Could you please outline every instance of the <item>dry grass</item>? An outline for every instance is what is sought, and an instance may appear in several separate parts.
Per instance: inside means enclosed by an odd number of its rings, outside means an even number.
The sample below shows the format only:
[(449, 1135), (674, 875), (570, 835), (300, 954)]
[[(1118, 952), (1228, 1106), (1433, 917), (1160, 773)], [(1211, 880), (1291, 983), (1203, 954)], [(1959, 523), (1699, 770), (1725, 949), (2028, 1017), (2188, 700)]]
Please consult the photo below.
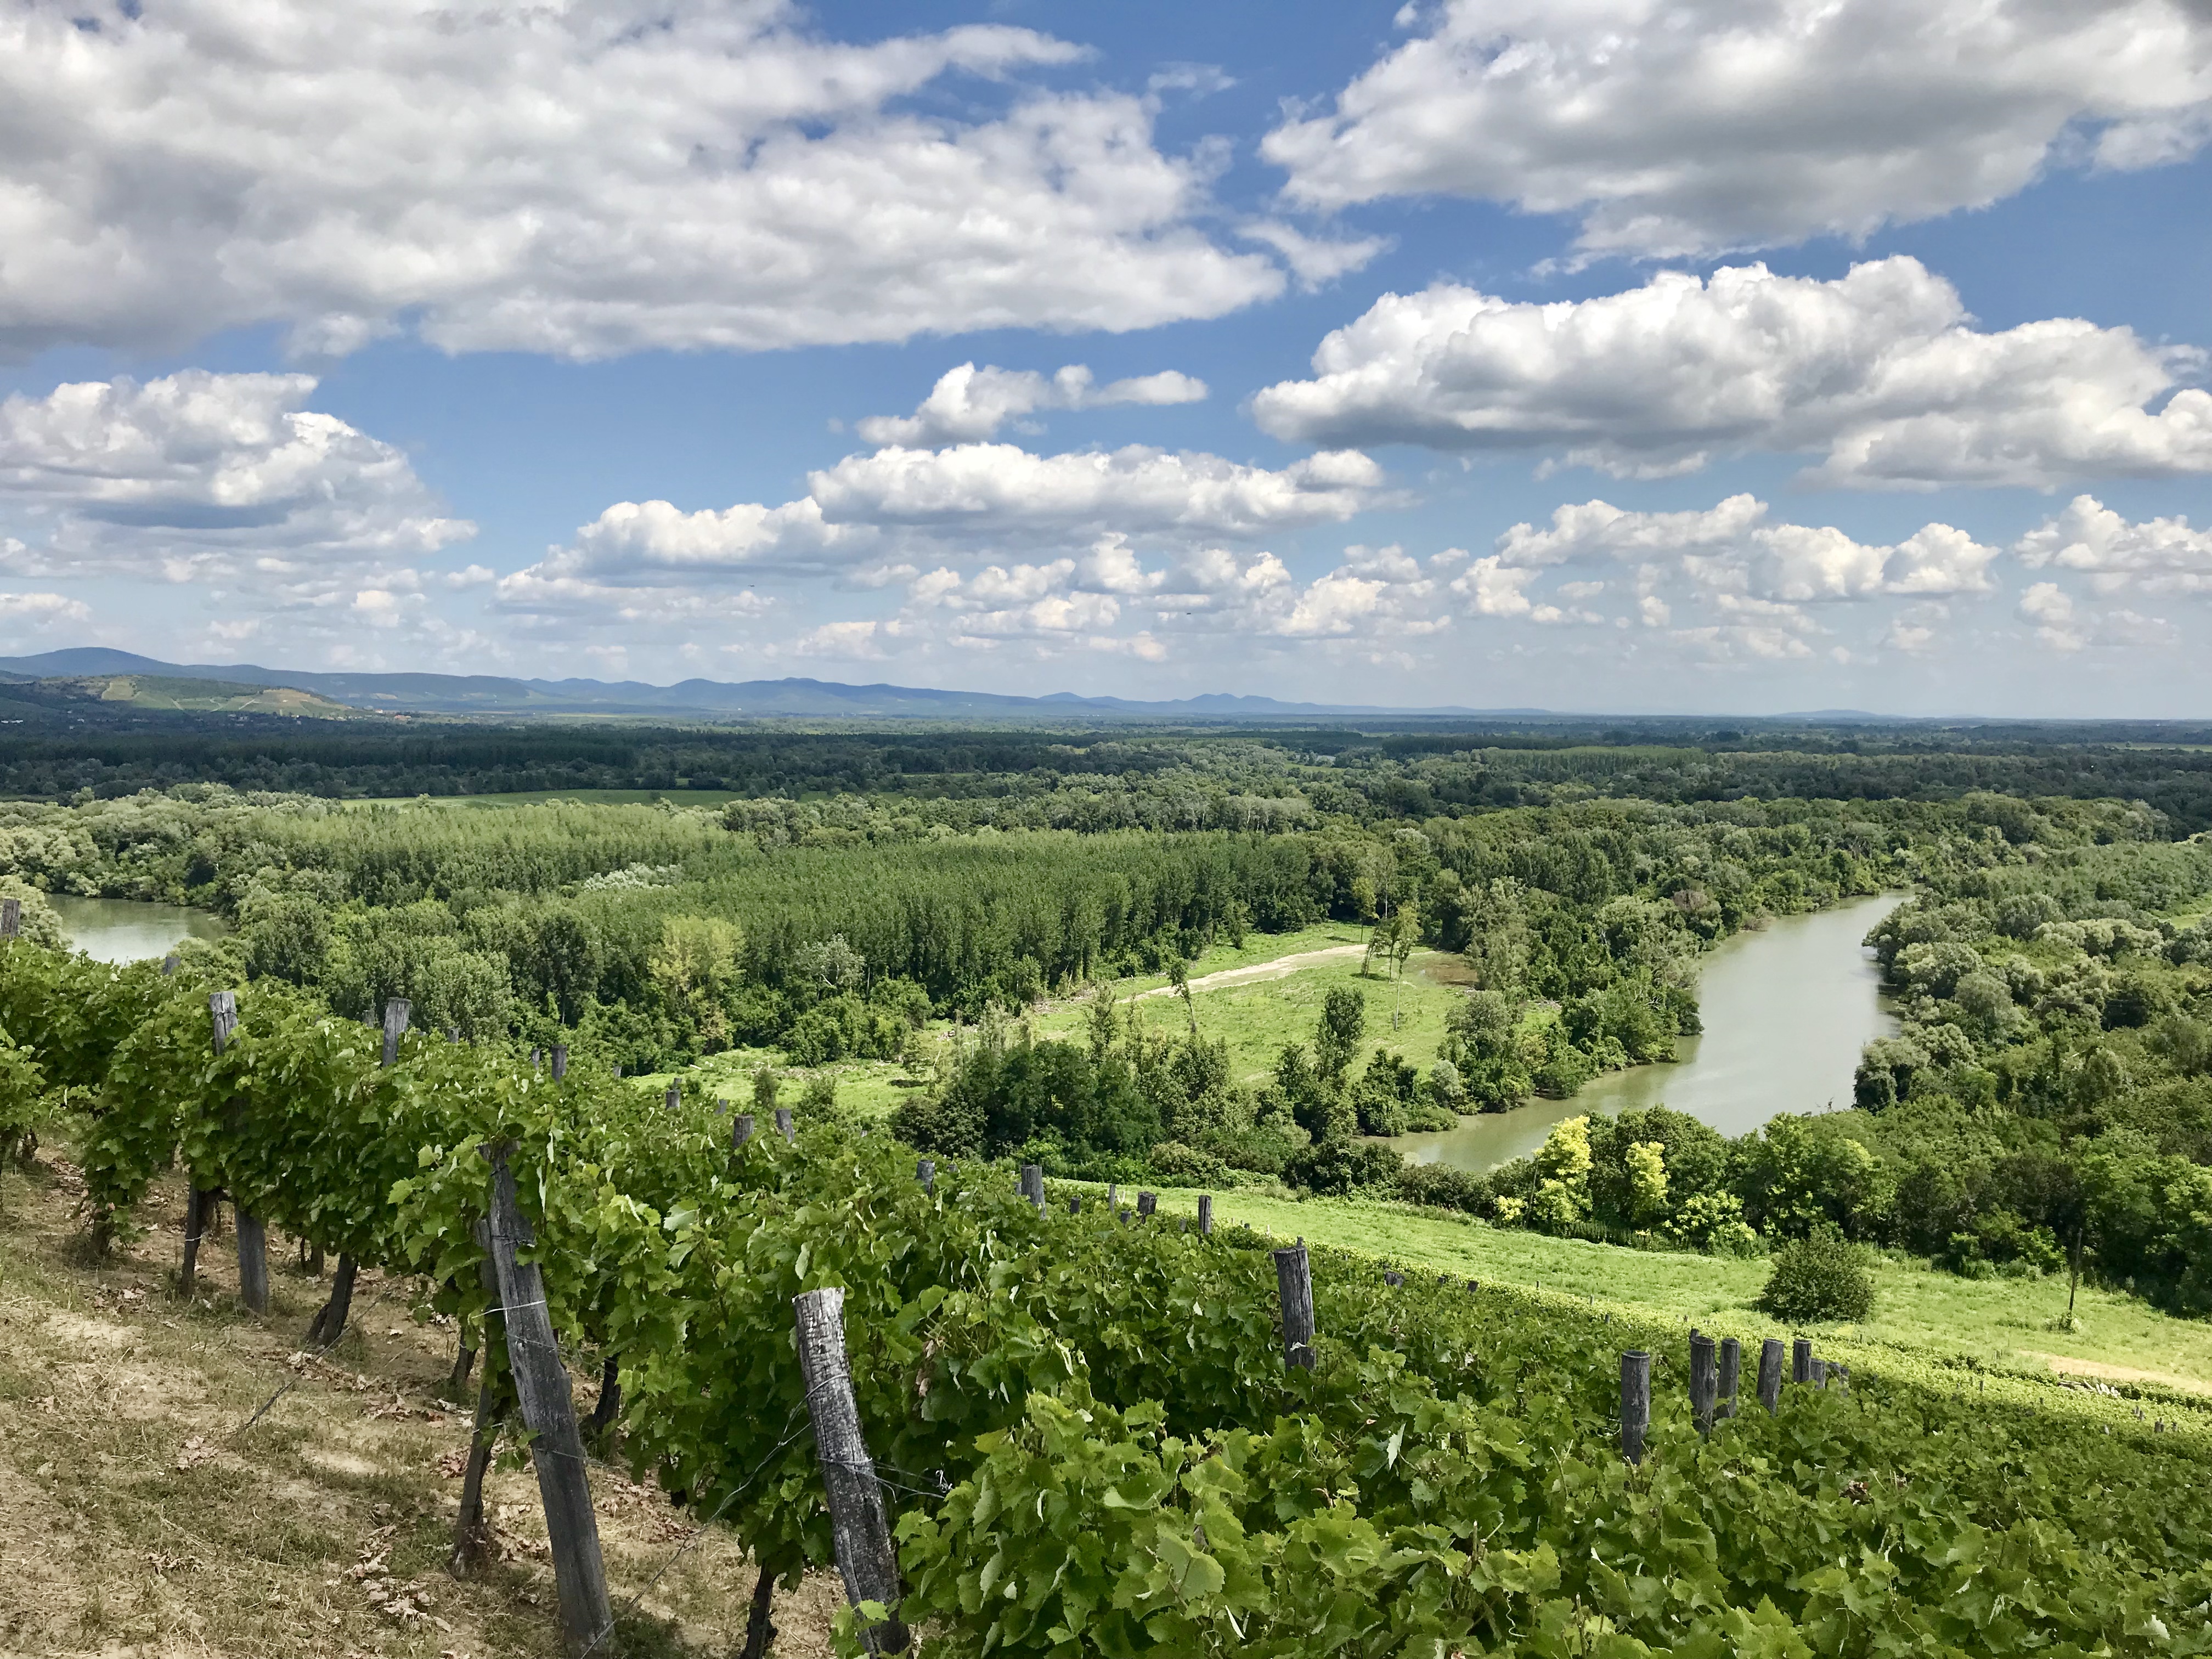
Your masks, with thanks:
[[(440, 1396), (453, 1358), (454, 1332), (411, 1312), (411, 1285), (363, 1274), (350, 1330), (327, 1358), (309, 1361), (295, 1347), (325, 1287), (291, 1265), (289, 1243), (271, 1237), (273, 1313), (258, 1320), (237, 1304), (233, 1243), (228, 1232), (202, 1248), (200, 1297), (187, 1307), (171, 1288), (181, 1249), (181, 1191), (157, 1190), (142, 1212), (146, 1236), (103, 1264), (89, 1261), (77, 1241), (75, 1170), (49, 1156), (29, 1171), (0, 1175), (0, 1656), (419, 1656), (426, 1659), (559, 1654), (554, 1595), (534, 1478), (526, 1468), (497, 1470), (486, 1485), (503, 1558), (466, 1582), (445, 1572), (471, 1415)], [(602, 1653), (672, 1659), (734, 1652), (741, 1644), (753, 1573), (732, 1536), (712, 1530), (665, 1573)], [(591, 1473), (611, 1588), (620, 1608), (691, 1534), (683, 1516), (653, 1490), (600, 1465)], [(836, 1581), (817, 1577), (778, 1602), (779, 1656), (826, 1655)], [(295, 1384), (258, 1425), (240, 1427), (288, 1379)], [(580, 1411), (595, 1385), (578, 1380)]]

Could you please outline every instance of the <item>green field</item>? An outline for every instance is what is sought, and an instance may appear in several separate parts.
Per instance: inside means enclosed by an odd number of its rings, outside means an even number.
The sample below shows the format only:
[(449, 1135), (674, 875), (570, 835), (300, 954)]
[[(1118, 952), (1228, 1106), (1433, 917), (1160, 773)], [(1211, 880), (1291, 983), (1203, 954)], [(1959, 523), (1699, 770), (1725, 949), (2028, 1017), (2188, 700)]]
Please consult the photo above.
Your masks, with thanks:
[[(1360, 973), (1365, 929), (1335, 924), (1278, 936), (1249, 936), (1244, 950), (1212, 950), (1188, 970), (1194, 982), (1215, 973), (1260, 967), (1285, 957), (1322, 950), (1346, 950), (1348, 953), (1268, 978), (1193, 991), (1193, 1007), (1201, 1035), (1229, 1044), (1234, 1076), (1249, 1085), (1269, 1075), (1277, 1053), (1285, 1043), (1310, 1042), (1328, 991), (1341, 985), (1360, 989), (1367, 1001), (1367, 1047), (1386, 1046), (1424, 1069), (1433, 1063), (1445, 1033), (1445, 1019), (1468, 976), (1460, 957), (1426, 950), (1417, 951), (1395, 984), (1379, 963), (1372, 978)], [(1167, 984), (1164, 975), (1117, 981), (1104, 988), (1118, 997), (1143, 997), (1135, 1004), (1148, 1025), (1162, 1030), (1185, 1031), (1188, 1018), (1181, 999), (1171, 993), (1143, 996)], [(1040, 1036), (1078, 1036), (1089, 1011), (1087, 999), (1055, 1006), (1031, 1023)]]
[(466, 807), (497, 807), (568, 802), (587, 805), (647, 805), (664, 801), (678, 807), (720, 807), (730, 801), (747, 798), (744, 791), (721, 789), (684, 789), (574, 788), (528, 792), (454, 795), (349, 798), (332, 804), (351, 808), (411, 805)]
[[(1678, 1252), (1640, 1251), (1537, 1234), (1385, 1203), (1291, 1198), (1250, 1190), (1216, 1194), (1216, 1224), (1239, 1221), (1276, 1235), (1358, 1252), (1410, 1269), (1534, 1288), (1638, 1316), (1654, 1315), (1747, 1340), (1789, 1334), (1752, 1305), (1766, 1278), (1767, 1263)], [(2060, 1329), (2069, 1298), (2065, 1278), (1967, 1279), (1907, 1260), (1884, 1257), (1877, 1261), (1875, 1317), (1861, 1325), (1827, 1328), (1821, 1347), (1848, 1362), (1853, 1352), (1893, 1357), (1901, 1350), (1997, 1372), (2048, 1379), (2056, 1372), (2157, 1387), (2212, 1399), (2212, 1323), (2171, 1319), (2132, 1297), (2083, 1285), (2076, 1304), (2077, 1330)], [(1197, 1194), (1170, 1190), (1161, 1194), (1163, 1210), (1194, 1214)]]

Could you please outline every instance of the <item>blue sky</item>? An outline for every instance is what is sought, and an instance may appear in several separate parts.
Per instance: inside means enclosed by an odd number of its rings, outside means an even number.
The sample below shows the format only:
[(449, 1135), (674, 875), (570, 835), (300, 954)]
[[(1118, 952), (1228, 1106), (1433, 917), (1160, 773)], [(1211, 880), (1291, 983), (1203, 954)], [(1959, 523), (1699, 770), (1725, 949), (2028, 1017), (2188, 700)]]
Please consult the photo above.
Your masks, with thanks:
[(2203, 390), (2212, 336), (2212, 18), (2185, 1), (1469, 0), (1414, 6), (665, 3), (481, 9), (199, 0), (72, 9), (0, 0), (0, 652), (100, 642), (188, 661), (646, 678), (822, 678), (1163, 697), (1218, 690), (1334, 701), (1583, 709), (2202, 715), (2212, 682), (2212, 398)]

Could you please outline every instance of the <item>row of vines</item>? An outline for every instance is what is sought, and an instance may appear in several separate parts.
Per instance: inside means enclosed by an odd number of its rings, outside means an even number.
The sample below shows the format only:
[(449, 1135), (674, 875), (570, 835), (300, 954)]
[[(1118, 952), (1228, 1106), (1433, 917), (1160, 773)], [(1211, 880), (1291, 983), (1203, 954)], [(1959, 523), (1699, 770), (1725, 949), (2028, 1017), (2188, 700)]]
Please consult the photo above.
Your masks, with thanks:
[[(621, 1377), (621, 1453), (695, 1511), (737, 1530), (767, 1572), (787, 1580), (831, 1559), (831, 1535), (791, 1327), (795, 1295), (840, 1285), (861, 1425), (895, 1515), (907, 1620), (944, 1654), (1583, 1655), (2193, 1654), (2212, 1651), (2212, 1471), (2197, 1440), (1987, 1406), (1873, 1373), (1847, 1393), (1790, 1389), (1778, 1414), (1753, 1410), (1701, 1439), (1688, 1419), (1679, 1331), (1635, 1330), (1459, 1284), (1384, 1285), (1372, 1263), (1316, 1252), (1316, 1368), (1284, 1368), (1267, 1241), (1233, 1226), (1206, 1237), (1024, 1202), (1006, 1169), (977, 1162), (941, 1170), (930, 1189), (892, 1139), (824, 1125), (737, 1144), (718, 1107), (576, 1073), (556, 1082), (521, 1054), (410, 1033), (386, 1066), (378, 1033), (265, 983), (239, 994), (237, 1032), (216, 1051), (205, 984), (147, 965), (112, 969), (17, 942), (0, 944), (1, 1109), (23, 1133), (60, 1118), (83, 1154), (90, 1225), (113, 1237), (161, 1170), (179, 1166), (308, 1244), (418, 1279), (469, 1336), (489, 1314), (476, 1227), (489, 1202), (485, 1146), (507, 1141), (555, 1327), (576, 1358)], [(1650, 1450), (1633, 1467), (1617, 1454), (1617, 1351), (1639, 1340), (1660, 1356)]]

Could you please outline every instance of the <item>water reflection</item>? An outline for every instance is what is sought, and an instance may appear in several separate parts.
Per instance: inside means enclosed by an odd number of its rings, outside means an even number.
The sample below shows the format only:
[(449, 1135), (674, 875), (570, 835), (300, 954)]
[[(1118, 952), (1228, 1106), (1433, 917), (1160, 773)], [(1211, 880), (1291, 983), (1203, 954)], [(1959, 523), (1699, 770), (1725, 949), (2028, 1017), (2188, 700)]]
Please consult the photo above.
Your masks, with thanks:
[(217, 939), (230, 931), (224, 919), (204, 910), (149, 902), (52, 895), (48, 896), (72, 948), (102, 962), (122, 963), (157, 958), (167, 954), (183, 939)]
[(1822, 913), (1780, 918), (1761, 931), (1738, 934), (1705, 958), (1698, 994), (1705, 1036), (1680, 1040), (1677, 1063), (1635, 1067), (1596, 1079), (1570, 1101), (1538, 1101), (1510, 1112), (1468, 1117), (1455, 1130), (1402, 1136), (1391, 1141), (1409, 1160), (1481, 1170), (1536, 1151), (1553, 1125), (1571, 1116), (1665, 1103), (1733, 1136), (1755, 1128), (1778, 1113), (1815, 1111), (1849, 1103), (1853, 1073), (1863, 1043), (1895, 1028), (1878, 1001), (1879, 979), (1874, 956), (1859, 941), (1902, 897), (1892, 895), (1854, 902)]

